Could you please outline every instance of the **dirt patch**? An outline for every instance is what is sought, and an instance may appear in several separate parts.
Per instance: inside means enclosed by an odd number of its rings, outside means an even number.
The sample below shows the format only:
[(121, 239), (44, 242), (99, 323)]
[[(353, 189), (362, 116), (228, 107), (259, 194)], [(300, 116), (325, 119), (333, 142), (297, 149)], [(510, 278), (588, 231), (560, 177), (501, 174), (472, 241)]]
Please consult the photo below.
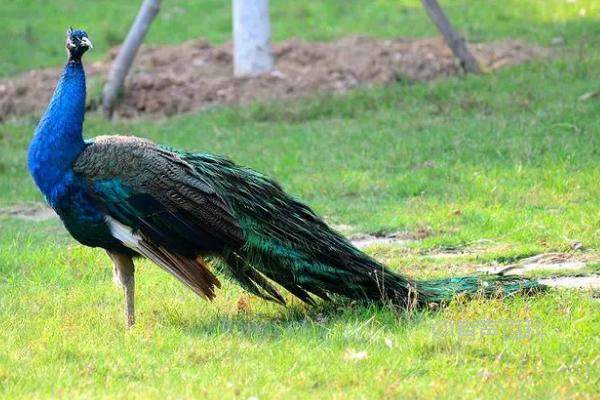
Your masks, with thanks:
[(593, 276), (571, 277), (558, 277), (543, 279), (539, 279), (540, 283), (552, 287), (566, 288), (577, 289), (600, 289), (600, 276), (595, 275)]
[[(255, 101), (297, 98), (317, 92), (341, 92), (363, 85), (380, 85), (400, 80), (425, 81), (460, 73), (452, 53), (441, 39), (380, 39), (352, 36), (330, 42), (314, 43), (292, 40), (273, 45), (276, 61), (274, 73), (252, 78), (233, 78), (231, 43), (212, 47), (206, 40), (194, 40), (175, 46), (143, 46), (136, 59), (135, 66), (127, 79), (125, 94), (116, 112), (117, 117), (131, 117), (142, 115), (166, 116), (200, 109), (214, 104), (244, 104)], [(60, 67), (27, 72), (12, 79), (0, 80), (0, 120), (9, 116), (41, 111), (46, 106), (60, 73)], [(484, 70), (490, 71), (508, 65), (518, 64), (545, 55), (545, 50), (513, 40), (501, 40), (496, 42), (469, 44)], [(118, 50), (113, 49), (107, 60), (87, 65), (89, 94), (88, 109), (96, 109), (99, 104), (99, 88)]]
[(53, 210), (42, 203), (35, 203), (31, 202), (4, 208), (0, 208), (0, 217), (13, 217), (33, 221), (41, 221), (56, 217), (58, 217)]
[(486, 267), (479, 269), (480, 272), (519, 275), (529, 274), (535, 276), (536, 271), (543, 272), (553, 271), (558, 274), (571, 275), (575, 275), (582, 273), (588, 276), (559, 276), (544, 278), (537, 278), (541, 283), (551, 287), (573, 289), (593, 290), (600, 289), (600, 276), (585, 274), (585, 267), (591, 262), (598, 262), (597, 257), (583, 254), (557, 253), (548, 253), (538, 255), (521, 260), (517, 263), (506, 266), (496, 266)]
[(447, 250), (431, 252), (423, 255), (426, 257), (434, 259), (450, 259), (464, 257), (473, 256), (479, 253), (470, 249), (469, 250), (463, 249), (458, 249), (454, 250)]
[(490, 246), (494, 246), (494, 242), (488, 239), (480, 239), (465, 246), (461, 246), (453, 248), (444, 248), (436, 249), (427, 252), (422, 255), (428, 258), (441, 260), (446, 259), (452, 259), (456, 258), (477, 256), (478, 254), (482, 254), (490, 251)]
[(405, 245), (412, 241), (424, 239), (432, 235), (432, 231), (427, 228), (420, 228), (413, 232), (405, 231), (394, 232), (384, 235), (358, 234), (350, 235), (349, 238), (353, 245), (359, 248), (364, 248), (376, 245)]
[(376, 245), (404, 245), (413, 240), (410, 236), (401, 234), (393, 234), (382, 236), (377, 236), (366, 234), (354, 235), (349, 238), (354, 246), (358, 248), (363, 248), (370, 247)]
[(514, 275), (522, 275), (528, 272), (535, 271), (554, 271), (558, 272), (571, 271), (575, 271), (583, 269), (589, 262), (594, 261), (584, 256), (577, 256), (567, 253), (548, 253), (538, 255), (521, 260), (517, 263), (509, 265), (487, 267), (480, 269), (481, 272), (509, 274)]

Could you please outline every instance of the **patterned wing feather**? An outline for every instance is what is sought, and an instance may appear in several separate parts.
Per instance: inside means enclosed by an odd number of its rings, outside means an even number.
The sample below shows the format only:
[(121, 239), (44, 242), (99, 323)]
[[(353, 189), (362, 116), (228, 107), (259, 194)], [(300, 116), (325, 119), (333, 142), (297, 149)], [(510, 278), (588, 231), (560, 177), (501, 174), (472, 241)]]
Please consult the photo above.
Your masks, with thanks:
[(128, 229), (135, 238), (134, 243), (123, 243), (138, 253), (150, 259), (188, 285), (196, 292), (210, 298), (214, 297), (214, 287), (220, 284), (199, 256), (203, 254), (219, 253), (226, 247), (240, 248), (244, 241), (243, 234), (236, 219), (227, 205), (204, 178), (196, 173), (195, 169), (174, 153), (158, 147), (148, 141), (131, 137), (107, 136), (98, 138), (86, 147), (74, 164), (75, 173), (86, 180), (89, 194), (107, 215), (107, 222), (113, 231), (115, 221)]

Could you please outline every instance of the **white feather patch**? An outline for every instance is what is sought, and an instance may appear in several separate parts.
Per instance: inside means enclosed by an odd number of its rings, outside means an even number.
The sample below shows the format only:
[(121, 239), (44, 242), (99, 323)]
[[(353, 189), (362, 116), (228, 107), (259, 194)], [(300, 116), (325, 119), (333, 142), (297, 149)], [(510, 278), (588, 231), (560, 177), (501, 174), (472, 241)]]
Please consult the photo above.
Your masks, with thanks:
[(132, 232), (131, 228), (121, 223), (110, 216), (106, 216), (106, 221), (109, 226), (112, 235), (126, 246), (130, 248), (135, 249), (139, 248), (139, 243), (140, 237)]

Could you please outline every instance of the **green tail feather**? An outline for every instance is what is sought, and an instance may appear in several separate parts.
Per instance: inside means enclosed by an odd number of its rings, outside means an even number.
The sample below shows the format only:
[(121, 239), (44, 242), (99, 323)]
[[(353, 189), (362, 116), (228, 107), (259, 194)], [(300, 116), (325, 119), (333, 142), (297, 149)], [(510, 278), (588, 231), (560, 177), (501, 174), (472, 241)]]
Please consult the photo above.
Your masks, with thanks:
[(220, 195), (236, 217), (244, 234), (245, 244), (240, 248), (228, 248), (220, 255), (223, 269), (249, 291), (264, 298), (280, 302), (284, 301), (270, 281), (275, 282), (303, 301), (313, 303), (312, 296), (329, 299), (331, 295), (339, 295), (350, 299), (389, 303), (402, 307), (426, 306), (432, 303), (445, 303), (462, 294), (469, 296), (480, 294), (487, 297), (500, 295), (511, 296), (517, 293), (533, 293), (541, 291), (545, 287), (534, 280), (507, 276), (472, 276), (433, 280), (413, 280), (392, 271), (355, 247), (344, 237), (332, 229), (306, 205), (285, 193), (279, 185), (258, 172), (242, 167), (215, 155), (180, 153)]
[(487, 298), (514, 296), (518, 294), (531, 295), (543, 291), (546, 287), (535, 280), (516, 276), (490, 275), (478, 275), (447, 278), (435, 280), (413, 280), (392, 271), (360, 251), (362, 263), (358, 268), (352, 264), (333, 263), (323, 260), (314, 260), (295, 249), (275, 244), (266, 240), (260, 240), (240, 250), (238, 255), (250, 265), (255, 266), (254, 273), (265, 276), (270, 280), (275, 282), (303, 301), (313, 305), (310, 294), (329, 301), (331, 293), (353, 300), (365, 300), (383, 304), (392, 304), (401, 308), (427, 307), (432, 304), (446, 304), (458, 296), (474, 297), (479, 296)]
[(547, 288), (534, 279), (523, 278), (515, 276), (491, 275), (484, 275), (482, 276), (473, 276), (457, 277), (434, 280), (421, 280), (416, 282), (417, 292), (419, 297), (418, 302), (424, 305), (431, 303), (447, 303), (459, 295), (472, 296), (480, 295), (487, 298), (498, 297), (509, 297), (518, 294), (523, 294), (530, 295), (543, 291)]

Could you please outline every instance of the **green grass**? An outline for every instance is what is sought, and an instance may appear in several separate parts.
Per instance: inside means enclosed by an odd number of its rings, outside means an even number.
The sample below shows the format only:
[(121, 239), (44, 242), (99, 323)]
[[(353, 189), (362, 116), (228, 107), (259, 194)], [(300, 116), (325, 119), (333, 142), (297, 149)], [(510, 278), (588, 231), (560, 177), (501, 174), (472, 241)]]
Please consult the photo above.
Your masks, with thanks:
[[(123, 328), (121, 292), (112, 285), (108, 258), (100, 251), (77, 245), (55, 219), (38, 223), (0, 216), (0, 397), (5, 398), (339, 398), (594, 398), (599, 391), (600, 303), (585, 292), (555, 291), (533, 298), (453, 303), (448, 309), (396, 315), (392, 310), (358, 306), (307, 308), (295, 303), (287, 310), (252, 298), (246, 311), (236, 306), (242, 290), (227, 283), (214, 303), (205, 303), (150, 263), (142, 262), (138, 269), (138, 323), (132, 331)], [(357, 91), (342, 97), (323, 96), (292, 103), (223, 108), (168, 119), (107, 122), (92, 114), (85, 120), (88, 137), (108, 132), (133, 133), (178, 147), (219, 153), (274, 176), (291, 192), (304, 199), (331, 222), (350, 225), (353, 232), (430, 231), (431, 236), (401, 248), (375, 246), (367, 251), (400, 271), (422, 277), (439, 277), (471, 272), (482, 263), (508, 263), (546, 251), (570, 251), (572, 242), (580, 240), (588, 257), (600, 249), (600, 158), (599, 97), (579, 102), (579, 96), (600, 89), (600, 34), (595, 1), (527, 1), (502, 2), (447, 1), (448, 9), (462, 30), (479, 41), (510, 35), (546, 45), (557, 34), (566, 37), (566, 47), (553, 59), (499, 71), (493, 75), (459, 78), (425, 84), (403, 84)], [(99, 49), (96, 58), (123, 35), (136, 4), (62, 1), (2, 3), (0, 76), (33, 67), (62, 63), (63, 25), (86, 26)], [(414, 1), (291, 2), (272, 0), (275, 36), (325, 39), (357, 31), (381, 36), (434, 34)], [(0, 124), (0, 207), (41, 200), (25, 169), (26, 148), (38, 116), (30, 116)], [(229, 36), (228, 2), (202, 2), (197, 11), (182, 2), (166, 1), (164, 11), (172, 20), (159, 19), (150, 36), (152, 42), (176, 42), (200, 35), (220, 42)], [(478, 320), (532, 320), (543, 323), (545, 336), (507, 342), (498, 337), (468, 339), (435, 337), (431, 329), (441, 321)], [(453, 259), (431, 259), (424, 254), (451, 248), (477, 249), (476, 255)], [(31, 48), (19, 41), (26, 23), (33, 26)], [(365, 351), (365, 359), (348, 359), (348, 355)], [(598, 272), (598, 263), (590, 263), (585, 272)]]
[[(69, 26), (88, 29), (95, 47), (87, 59), (98, 59), (106, 55), (109, 49), (121, 43), (138, 11), (139, 1), (94, 0), (83, 3), (77, 0), (27, 0), (13, 1), (3, 0), (0, 4), (0, 64), (0, 77), (37, 67), (59, 65), (64, 59), (64, 49), (56, 44), (64, 42), (64, 34)], [(598, 41), (599, 32), (600, 4), (595, 0), (568, 1), (564, 0), (512, 0), (475, 2), (467, 0), (446, 0), (441, 2), (457, 27), (472, 41), (492, 40), (501, 37), (522, 37), (546, 45), (555, 37), (563, 37), (568, 45), (576, 45), (586, 38)], [(364, 34), (385, 37), (408, 36), (432, 36), (437, 32), (417, 0), (346, 0), (314, 1), (270, 0), (274, 40), (280, 40), (295, 37), (311, 40), (326, 40), (348, 34)], [(221, 0), (166, 0), (149, 33), (148, 43), (175, 43), (199, 37), (204, 37), (217, 44), (231, 39), (230, 2)]]

